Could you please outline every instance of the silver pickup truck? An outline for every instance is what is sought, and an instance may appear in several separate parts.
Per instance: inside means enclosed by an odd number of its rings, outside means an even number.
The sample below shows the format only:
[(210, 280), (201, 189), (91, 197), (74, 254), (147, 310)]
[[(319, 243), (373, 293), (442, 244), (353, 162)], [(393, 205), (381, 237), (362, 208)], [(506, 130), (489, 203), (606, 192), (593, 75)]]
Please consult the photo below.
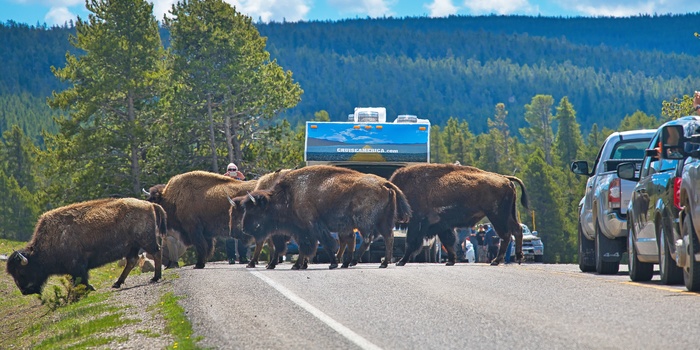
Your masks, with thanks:
[(590, 169), (587, 161), (574, 161), (571, 165), (571, 171), (578, 175), (588, 176), (584, 195), (579, 204), (578, 232), (579, 266), (582, 272), (596, 272), (600, 274), (616, 274), (619, 270), (620, 259), (627, 248), (627, 241), (626, 212), (635, 183), (631, 181), (620, 179), (616, 173), (617, 165), (624, 162), (641, 162), (644, 157), (644, 153), (656, 131), (651, 129), (630, 131), (614, 132), (606, 139), (597, 156), (594, 164)]

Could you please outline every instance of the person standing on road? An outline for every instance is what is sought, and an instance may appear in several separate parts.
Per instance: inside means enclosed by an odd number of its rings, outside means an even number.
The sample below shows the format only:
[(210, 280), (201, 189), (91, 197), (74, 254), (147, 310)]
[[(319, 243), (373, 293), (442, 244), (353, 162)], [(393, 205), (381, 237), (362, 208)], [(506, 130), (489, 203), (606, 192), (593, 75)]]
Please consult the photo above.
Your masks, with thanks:
[(483, 224), (479, 226), (477, 233), (478, 253), (478, 262), (488, 262), (488, 252), (486, 238), (486, 230)]
[[(247, 259), (248, 251), (248, 243), (232, 238), (227, 238), (225, 242), (225, 247), (228, 260), (229, 264), (235, 264), (236, 258), (236, 252), (238, 252), (239, 262), (242, 264), (246, 264), (250, 261)], [(224, 175), (235, 179), (241, 181), (245, 180), (245, 175), (239, 171), (235, 163), (229, 163), (227, 167), (227, 171)]]
[(499, 245), (500, 241), (500, 238), (490, 224), (486, 224), (485, 238), (487, 243), (488, 249), (488, 260), (489, 262), (494, 260), (498, 254)]
[(472, 243), (473, 249), (475, 255), (474, 259), (475, 260), (471, 262), (479, 262), (479, 248), (477, 233), (477, 232), (474, 225), (470, 229), (469, 241)]

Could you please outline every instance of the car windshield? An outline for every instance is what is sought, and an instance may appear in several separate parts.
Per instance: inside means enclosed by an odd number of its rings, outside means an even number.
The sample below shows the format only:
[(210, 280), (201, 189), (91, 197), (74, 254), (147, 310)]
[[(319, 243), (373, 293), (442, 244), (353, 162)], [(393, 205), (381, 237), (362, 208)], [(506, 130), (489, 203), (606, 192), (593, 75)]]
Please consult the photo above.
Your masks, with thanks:
[(613, 152), (613, 155), (611, 159), (640, 159), (644, 158), (646, 148), (649, 144), (649, 140), (633, 140), (628, 142), (621, 142), (617, 144)]

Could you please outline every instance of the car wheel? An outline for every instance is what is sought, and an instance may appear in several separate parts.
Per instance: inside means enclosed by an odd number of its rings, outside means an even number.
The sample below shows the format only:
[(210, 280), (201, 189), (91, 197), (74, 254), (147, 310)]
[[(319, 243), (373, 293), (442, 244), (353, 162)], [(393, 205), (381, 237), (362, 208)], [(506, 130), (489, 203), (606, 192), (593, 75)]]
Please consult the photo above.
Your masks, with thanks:
[(683, 278), (682, 269), (677, 266), (675, 261), (670, 254), (670, 249), (667, 244), (666, 239), (666, 230), (662, 223), (660, 226), (659, 241), (659, 261), (660, 279), (661, 283), (667, 285), (680, 284)]
[(540, 263), (544, 262), (543, 261), (543, 255), (535, 255), (534, 257), (534, 261)]
[(653, 276), (653, 270), (654, 264), (642, 262), (638, 260), (636, 249), (634, 242), (634, 237), (632, 231), (628, 228), (628, 237), (629, 275), (631, 280), (637, 282), (650, 281)]
[(695, 292), (700, 291), (700, 262), (696, 261), (695, 256), (700, 250), (700, 243), (695, 233), (694, 226), (690, 216), (686, 215), (683, 223), (682, 232), (682, 236), (688, 239), (688, 258), (687, 266), (683, 268), (683, 276), (685, 285), (688, 291)]
[(582, 272), (594, 272), (595, 268), (594, 259), (590, 259), (590, 256), (594, 254), (594, 243), (589, 240), (584, 236), (579, 221), (578, 228), (578, 249), (579, 247), (578, 255), (579, 267)]
[(603, 243), (603, 240), (608, 240), (600, 231), (599, 225), (596, 222), (595, 243), (595, 249), (596, 273), (606, 275), (616, 274), (619, 270), (619, 261), (609, 262), (603, 261), (603, 256), (601, 247)]

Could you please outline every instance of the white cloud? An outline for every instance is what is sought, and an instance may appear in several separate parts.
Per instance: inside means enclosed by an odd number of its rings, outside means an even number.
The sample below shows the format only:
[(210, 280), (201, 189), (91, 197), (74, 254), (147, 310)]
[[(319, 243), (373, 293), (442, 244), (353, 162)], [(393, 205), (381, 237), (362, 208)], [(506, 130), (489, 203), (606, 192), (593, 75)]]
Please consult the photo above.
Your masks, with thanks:
[(275, 21), (280, 22), (284, 20), (290, 22), (302, 21), (311, 8), (307, 3), (311, 0), (223, 0), (236, 7), (237, 11), (250, 17), (255, 21), (261, 18), (263, 22)]
[(52, 7), (49, 11), (45, 16), (44, 19), (47, 24), (54, 25), (62, 25), (71, 20), (76, 20), (77, 16), (69, 11), (67, 7)]
[(153, 8), (153, 13), (156, 20), (161, 21), (167, 13), (168, 14), (173, 4), (175, 4), (178, 0), (152, 0)]
[(365, 15), (371, 17), (393, 16), (394, 12), (389, 8), (397, 1), (393, 0), (328, 0), (329, 5), (337, 8), (340, 13), (344, 15)]
[(573, 10), (580, 13), (585, 16), (601, 16), (622, 17), (633, 16), (641, 14), (659, 14), (700, 12), (700, 2), (696, 1), (668, 0), (618, 0), (614, 1), (606, 0), (558, 0), (556, 1), (563, 9)]
[(526, 0), (464, 0), (464, 6), (473, 14), (489, 14), (493, 13), (505, 15), (515, 13), (536, 13), (536, 11), (530, 3)]
[(458, 8), (452, 4), (452, 0), (434, 0), (432, 4), (428, 4), (424, 5), (429, 11), (429, 17), (446, 17), (450, 15), (457, 14)]

